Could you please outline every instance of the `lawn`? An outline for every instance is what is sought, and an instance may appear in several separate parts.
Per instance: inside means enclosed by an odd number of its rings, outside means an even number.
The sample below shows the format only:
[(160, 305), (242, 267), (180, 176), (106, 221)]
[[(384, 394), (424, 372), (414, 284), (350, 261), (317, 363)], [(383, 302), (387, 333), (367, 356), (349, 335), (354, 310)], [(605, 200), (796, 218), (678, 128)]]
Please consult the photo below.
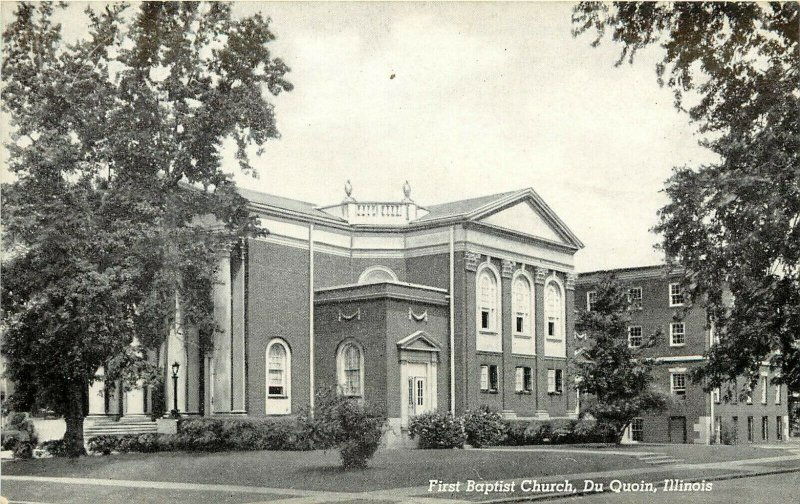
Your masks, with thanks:
[(783, 450), (772, 448), (764, 448), (758, 445), (705, 445), (683, 444), (639, 444), (635, 445), (591, 444), (585, 445), (578, 444), (574, 445), (545, 445), (514, 447), (507, 447), (511, 449), (561, 450), (573, 448), (578, 449), (590, 449), (601, 453), (605, 451), (643, 452), (654, 453), (663, 453), (678, 459), (682, 459), (687, 463), (697, 463), (720, 462), (735, 460), (763, 458), (787, 455)]
[(529, 477), (533, 478), (648, 466), (632, 457), (608, 454), (582, 454), (510, 451), (506, 452), (474, 450), (380, 450), (365, 471), (342, 471), (337, 452), (292, 452), (264, 451), (246, 452), (133, 454), (85, 457), (76, 460), (64, 459), (48, 459), (8, 462), (2, 463), (2, 474), (7, 475), (27, 475), (226, 484), (346, 492), (358, 492), (383, 489), (426, 486), (429, 479), (452, 481), (469, 479), (492, 480)]

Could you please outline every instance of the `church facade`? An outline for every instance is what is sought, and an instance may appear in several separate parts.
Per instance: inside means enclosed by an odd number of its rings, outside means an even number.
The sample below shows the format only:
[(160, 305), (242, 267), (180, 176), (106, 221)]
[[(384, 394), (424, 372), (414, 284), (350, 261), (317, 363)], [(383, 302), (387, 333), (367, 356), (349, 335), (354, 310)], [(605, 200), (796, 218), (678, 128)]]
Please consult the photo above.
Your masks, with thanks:
[[(566, 359), (573, 354), (574, 254), (584, 246), (534, 190), (528, 189), (424, 207), (411, 200), (408, 182), (403, 188), (403, 199), (396, 202), (356, 201), (348, 180), (345, 199), (337, 205), (322, 206), (241, 189), (268, 235), (244, 240), (221, 257), (218, 278), (214, 287), (215, 317), (221, 330), (215, 335), (213, 351), (201, 352), (194, 331), (175, 328), (157, 357), (164, 369), (168, 410), (176, 400), (180, 414), (255, 417), (292, 415), (313, 404), (315, 392), (333, 386), (342, 394), (377, 405), (386, 414), (393, 431), (399, 434), (413, 415), (435, 410), (459, 413), (485, 404), (511, 418), (574, 417), (578, 411)], [(90, 396), (90, 415), (140, 416), (149, 408), (147, 390), (132, 390), (115, 403), (97, 389)], [(173, 397), (171, 366), (179, 363), (177, 397)]]

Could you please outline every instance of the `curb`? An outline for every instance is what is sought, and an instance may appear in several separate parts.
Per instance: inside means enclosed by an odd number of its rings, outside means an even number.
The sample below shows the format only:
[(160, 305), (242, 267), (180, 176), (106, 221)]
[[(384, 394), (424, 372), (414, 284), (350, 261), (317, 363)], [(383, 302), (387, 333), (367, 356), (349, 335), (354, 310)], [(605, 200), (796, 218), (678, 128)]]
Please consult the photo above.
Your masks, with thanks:
[[(549, 494), (545, 495), (512, 497), (488, 500), (475, 501), (476, 504), (496, 504), (520, 502), (544, 501), (576, 497), (612, 493), (610, 489), (599, 492), (587, 492), (581, 491), (573, 493)], [(689, 483), (705, 481), (720, 481), (781, 474), (800, 472), (800, 467), (772, 470), (763, 472), (751, 473), (734, 473), (712, 476), (705, 478), (688, 478), (682, 481)], [(663, 480), (649, 481), (645, 483), (657, 483)]]

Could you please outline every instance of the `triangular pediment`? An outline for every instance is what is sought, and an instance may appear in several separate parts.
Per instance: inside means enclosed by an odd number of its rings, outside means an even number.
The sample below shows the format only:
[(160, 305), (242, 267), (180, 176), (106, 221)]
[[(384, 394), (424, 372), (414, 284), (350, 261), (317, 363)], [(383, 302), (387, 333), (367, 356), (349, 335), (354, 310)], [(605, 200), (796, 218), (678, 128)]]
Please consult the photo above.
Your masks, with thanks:
[(505, 208), (490, 214), (478, 220), (484, 223), (504, 229), (542, 238), (556, 243), (569, 244), (557, 230), (534, 205), (530, 200), (526, 199)]
[(441, 348), (440, 344), (437, 341), (424, 331), (419, 330), (403, 338), (397, 342), (398, 348), (402, 350), (411, 350), (431, 352), (440, 352)]

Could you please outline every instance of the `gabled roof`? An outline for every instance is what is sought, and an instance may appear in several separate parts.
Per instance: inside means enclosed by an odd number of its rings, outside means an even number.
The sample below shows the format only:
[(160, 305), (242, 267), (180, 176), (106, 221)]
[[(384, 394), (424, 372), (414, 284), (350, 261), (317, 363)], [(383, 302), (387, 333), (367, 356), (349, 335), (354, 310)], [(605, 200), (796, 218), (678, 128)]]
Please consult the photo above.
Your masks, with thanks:
[(254, 204), (267, 206), (305, 215), (312, 217), (345, 222), (344, 220), (331, 215), (321, 210), (317, 209), (317, 205), (307, 202), (283, 197), (243, 188), (237, 186), (237, 191), (245, 198)]
[(531, 187), (519, 190), (486, 196), (426, 207), (430, 213), (412, 222), (422, 224), (456, 221), (476, 221), (521, 202), (528, 201), (541, 215), (557, 234), (561, 235), (565, 242), (576, 249), (584, 248), (584, 244), (579, 239)]
[(519, 192), (518, 190), (496, 194), (451, 202), (424, 207), (430, 212), (415, 222), (418, 222), (463, 216), (480, 209), (497, 201)]

